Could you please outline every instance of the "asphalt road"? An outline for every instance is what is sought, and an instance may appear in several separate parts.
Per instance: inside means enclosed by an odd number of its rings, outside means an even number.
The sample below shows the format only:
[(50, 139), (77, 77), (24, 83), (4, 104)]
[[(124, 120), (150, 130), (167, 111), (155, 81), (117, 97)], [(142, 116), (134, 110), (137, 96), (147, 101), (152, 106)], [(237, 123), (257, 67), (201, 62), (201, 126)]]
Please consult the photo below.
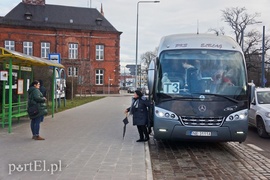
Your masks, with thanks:
[(266, 157), (270, 158), (270, 137), (268, 138), (263, 138), (259, 137), (257, 133), (256, 128), (252, 127), (249, 127), (248, 135), (246, 141), (242, 143), (252, 148), (260, 153)]

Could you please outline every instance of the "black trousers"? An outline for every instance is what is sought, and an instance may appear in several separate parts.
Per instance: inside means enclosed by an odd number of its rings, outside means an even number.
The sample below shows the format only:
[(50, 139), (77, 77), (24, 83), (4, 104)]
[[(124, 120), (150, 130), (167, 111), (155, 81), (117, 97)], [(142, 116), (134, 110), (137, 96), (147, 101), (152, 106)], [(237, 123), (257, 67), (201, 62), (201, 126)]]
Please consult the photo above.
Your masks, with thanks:
[(139, 134), (141, 140), (145, 139), (149, 139), (149, 136), (147, 128), (145, 125), (137, 125), (137, 127)]

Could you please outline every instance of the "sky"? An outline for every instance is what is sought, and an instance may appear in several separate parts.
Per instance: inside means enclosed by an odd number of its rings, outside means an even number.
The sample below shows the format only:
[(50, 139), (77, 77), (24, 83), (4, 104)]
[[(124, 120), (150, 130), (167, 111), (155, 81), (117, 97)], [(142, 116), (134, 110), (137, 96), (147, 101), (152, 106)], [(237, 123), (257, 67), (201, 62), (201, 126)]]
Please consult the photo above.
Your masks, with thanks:
[[(154, 51), (159, 44), (161, 38), (165, 35), (183, 33), (196, 33), (198, 29), (199, 33), (208, 33), (209, 28), (217, 28), (224, 27), (226, 35), (234, 37), (232, 30), (222, 19), (222, 10), (234, 7), (246, 7), (248, 14), (260, 13), (260, 17), (256, 18), (263, 23), (254, 25), (248, 29), (256, 29), (261, 32), (265, 25), (265, 33), (270, 35), (270, 0), (185, 0), (160, 0), (160, 3), (139, 3), (138, 14), (138, 63), (140, 63), (140, 55), (148, 51)], [(137, 9), (137, 4), (138, 0), (56, 0), (45, 0), (46, 4), (62, 5), (80, 7), (89, 7), (98, 9), (99, 11), (102, 3), (105, 18), (119, 31), (122, 32), (120, 39), (120, 56), (121, 70), (127, 64), (135, 64), (136, 50), (136, 31)], [(18, 4), (23, 0), (0, 0), (0, 16), (4, 16)]]

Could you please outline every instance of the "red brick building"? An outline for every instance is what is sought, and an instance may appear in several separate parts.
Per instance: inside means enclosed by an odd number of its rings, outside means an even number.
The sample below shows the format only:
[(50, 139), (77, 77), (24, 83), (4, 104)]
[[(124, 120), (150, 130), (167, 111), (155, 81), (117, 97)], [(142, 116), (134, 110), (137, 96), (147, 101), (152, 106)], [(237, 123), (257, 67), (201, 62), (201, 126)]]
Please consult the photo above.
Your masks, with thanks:
[(87, 93), (91, 92), (100, 93), (117, 93), (119, 88), (120, 58), (120, 38), (121, 32), (117, 31), (103, 15), (103, 10), (99, 11), (93, 8), (85, 8), (45, 4), (45, 0), (24, 0), (15, 7), (5, 16), (0, 18), (0, 46), (8, 49), (43, 58), (48, 58), (49, 54), (59, 53), (61, 57), (61, 62), (65, 67), (67, 81), (74, 81), (77, 85), (77, 93)]

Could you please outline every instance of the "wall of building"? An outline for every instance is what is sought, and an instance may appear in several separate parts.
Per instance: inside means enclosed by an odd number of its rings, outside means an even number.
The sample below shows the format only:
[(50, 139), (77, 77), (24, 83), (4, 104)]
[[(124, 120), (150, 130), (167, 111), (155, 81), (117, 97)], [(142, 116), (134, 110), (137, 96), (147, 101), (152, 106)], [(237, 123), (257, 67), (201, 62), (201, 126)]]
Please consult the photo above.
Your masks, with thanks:
[[(6, 26), (0, 26), (0, 46), (4, 47), (5, 40), (10, 40), (15, 41), (15, 51), (23, 52), (23, 42), (28, 41), (33, 42), (33, 56), (41, 57), (41, 42), (49, 42), (51, 53), (61, 53), (61, 62), (66, 68), (66, 73), (69, 66), (79, 67), (78, 76), (84, 77), (82, 81), (77, 87), (76, 93), (87, 93), (91, 92), (98, 93), (115, 93), (119, 92), (120, 44), (120, 38), (118, 33), (94, 32), (90, 32), (59, 29), (31, 29), (23, 27), (15, 26), (10, 27)], [(78, 59), (73, 60), (69, 59), (69, 43), (78, 43)], [(95, 44), (100, 44), (104, 45), (104, 61), (96, 61), (95, 56)], [(103, 85), (95, 85), (95, 69), (104, 69), (104, 81)], [(78, 77), (73, 77), (75, 82), (78, 82)], [(71, 77), (68, 77), (69, 82)]]

